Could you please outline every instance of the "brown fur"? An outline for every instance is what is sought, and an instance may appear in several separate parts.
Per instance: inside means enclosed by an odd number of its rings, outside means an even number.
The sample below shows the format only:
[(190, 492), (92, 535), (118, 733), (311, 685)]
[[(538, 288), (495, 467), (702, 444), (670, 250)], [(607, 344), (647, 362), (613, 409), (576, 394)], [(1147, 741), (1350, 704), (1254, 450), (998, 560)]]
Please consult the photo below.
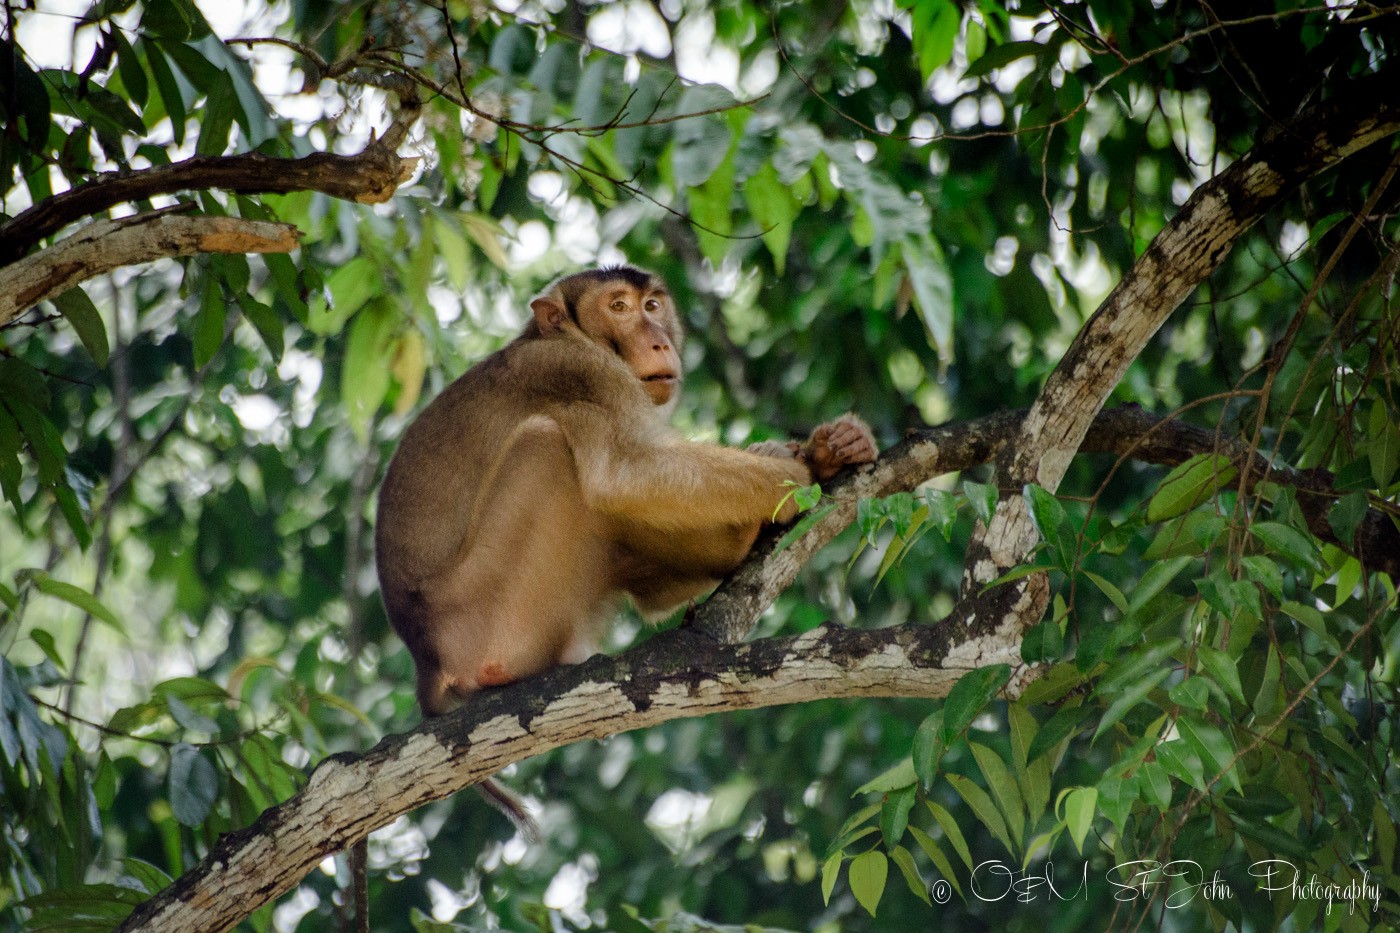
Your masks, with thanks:
[(623, 596), (649, 616), (665, 613), (704, 592), (742, 560), (764, 522), (793, 516), (790, 487), (828, 478), (846, 465), (875, 459), (870, 431), (851, 415), (818, 428), (806, 445), (765, 445), (756, 453), (683, 440), (665, 423), (680, 384), (680, 324), (663, 282), (648, 273), (624, 266), (564, 277), (531, 303), (535, 317), (517, 340), (471, 369), (428, 405), (404, 435), (380, 491), (376, 535), (377, 562), (386, 612), (416, 661), (419, 701), (426, 715), (439, 714), (480, 688), (502, 685), (592, 655)]

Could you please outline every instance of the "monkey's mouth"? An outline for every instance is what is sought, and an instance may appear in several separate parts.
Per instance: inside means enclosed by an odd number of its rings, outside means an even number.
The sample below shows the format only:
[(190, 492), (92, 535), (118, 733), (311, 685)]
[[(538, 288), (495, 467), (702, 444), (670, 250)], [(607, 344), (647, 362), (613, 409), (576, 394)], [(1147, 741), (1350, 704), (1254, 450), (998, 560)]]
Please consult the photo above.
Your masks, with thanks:
[(666, 372), (661, 372), (642, 377), (640, 378), (644, 383), (668, 385), (674, 385), (677, 381), (677, 376), (672, 373)]

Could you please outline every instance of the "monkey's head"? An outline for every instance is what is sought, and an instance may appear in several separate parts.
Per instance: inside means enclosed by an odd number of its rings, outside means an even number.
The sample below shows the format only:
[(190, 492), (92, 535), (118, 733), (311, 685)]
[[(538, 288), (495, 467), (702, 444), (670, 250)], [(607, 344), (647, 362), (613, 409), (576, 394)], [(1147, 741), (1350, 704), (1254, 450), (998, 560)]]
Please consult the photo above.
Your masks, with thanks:
[(561, 278), (530, 303), (535, 319), (525, 333), (543, 336), (564, 332), (576, 333), (620, 357), (642, 383), (653, 403), (661, 407), (676, 398), (682, 378), (679, 351), (683, 335), (672, 300), (663, 280), (653, 274), (627, 265), (593, 269)]

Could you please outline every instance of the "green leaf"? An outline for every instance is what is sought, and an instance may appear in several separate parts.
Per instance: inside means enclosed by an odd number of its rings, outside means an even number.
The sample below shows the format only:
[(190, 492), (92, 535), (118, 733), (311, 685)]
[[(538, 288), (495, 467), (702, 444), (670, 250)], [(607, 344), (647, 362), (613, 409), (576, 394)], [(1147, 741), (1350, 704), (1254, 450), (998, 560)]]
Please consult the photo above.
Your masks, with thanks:
[(1109, 820), (1120, 833), (1124, 831), (1127, 819), (1138, 798), (1137, 779), (1112, 776), (1100, 781), (1097, 787), (1098, 795), (1096, 803), (1098, 811)]
[(852, 892), (862, 907), (873, 917), (883, 894), (888, 874), (888, 861), (884, 853), (877, 850), (871, 850), (856, 856), (849, 867), (848, 878)]
[[(815, 510), (808, 512), (786, 532), (775, 547), (774, 552), (781, 553), (799, 540), (813, 527), (823, 520), (838, 507), (838, 503), (830, 502)], [(803, 493), (811, 489), (816, 489), (820, 498), (820, 486), (800, 488), (793, 493), (794, 500), (803, 508)]]
[(99, 367), (106, 366), (109, 353), (109, 345), (104, 323), (98, 310), (86, 292), (79, 285), (53, 299), (53, 303), (73, 327), (82, 343)]
[(827, 859), (823, 864), (821, 885), (824, 905), (829, 905), (831, 896), (838, 878), (841, 865), (845, 857), (845, 853), (838, 851)]
[(466, 233), (493, 265), (502, 270), (509, 268), (509, 261), (501, 241), (506, 234), (498, 221), (488, 215), (473, 213), (465, 213), (460, 216), (462, 226)]
[(914, 737), (912, 745), (912, 762), (919, 781), (924, 787), (931, 787), (937, 772), (938, 763), (946, 747), (942, 739), (943, 711), (939, 709), (927, 717), (920, 725)]
[(887, 795), (881, 810), (880, 827), (886, 848), (893, 848), (902, 838), (908, 824), (909, 813), (915, 801), (915, 789), (913, 785), (893, 792)]
[(387, 395), (391, 374), (387, 363), (398, 319), (386, 300), (378, 299), (361, 310), (351, 323), (341, 381), (341, 394), (352, 429), (362, 442), (367, 440), (370, 423)]
[(790, 186), (783, 184), (771, 162), (766, 162), (744, 184), (744, 194), (753, 218), (762, 231), (762, 238), (772, 257), (776, 273), (780, 276), (784, 274), (786, 258), (794, 221), (801, 208), (792, 194)]
[(1353, 546), (1355, 532), (1367, 514), (1369, 504), (1366, 494), (1361, 491), (1354, 491), (1342, 497), (1333, 505), (1328, 514), (1328, 523), (1339, 539), (1349, 548)]
[(1280, 606), (1281, 611), (1303, 624), (1329, 643), (1336, 644), (1333, 634), (1328, 629), (1325, 618), (1319, 610), (1312, 606), (1305, 605), (1294, 601), (1284, 601)]
[(204, 281), (200, 305), (195, 317), (192, 344), (194, 365), (197, 370), (202, 370), (214, 357), (223, 344), (227, 322), (227, 307), (221, 286), (213, 276), (207, 276)]
[(955, 40), (962, 20), (961, 9), (951, 0), (925, 0), (914, 7), (912, 21), (913, 42), (917, 51), (920, 71), (924, 80), (928, 81), (932, 72), (951, 61)]
[(1018, 851), (1009, 834), (1005, 821), (988, 794), (973, 782), (959, 775), (950, 773), (946, 776), (950, 784), (969, 806), (987, 831), (1002, 844), (1007, 851), (1014, 854)]
[(1198, 712), (1202, 712), (1207, 708), (1210, 692), (1208, 684), (1200, 677), (1190, 677), (1171, 686), (1168, 695), (1172, 702), (1191, 710)]
[(1168, 660), (1183, 647), (1180, 637), (1173, 637), (1155, 640), (1127, 654), (1113, 665), (1101, 676), (1098, 687), (1100, 694), (1107, 695), (1136, 684), (1143, 675), (1165, 667), (1169, 670), (1176, 666)]
[(1040, 728), (1031, 742), (1027, 754), (1028, 763), (1033, 762), (1065, 740), (1078, 733), (1091, 712), (1089, 708), (1080, 706), (1076, 707), (1060, 707)]
[(150, 863), (138, 858), (129, 857), (121, 860), (122, 871), (125, 876), (136, 881), (148, 895), (154, 895), (171, 884), (173, 880), (165, 871)]
[(1212, 677), (1233, 697), (1242, 703), (1246, 702), (1237, 667), (1234, 659), (1224, 652), (1206, 645), (1199, 645), (1196, 649), (1197, 654)]
[(1172, 791), (1170, 779), (1164, 767), (1158, 762), (1143, 762), (1138, 771), (1139, 785), (1146, 801), (1156, 806), (1164, 814), (1171, 806)]
[(1010, 837), (1019, 851), (1024, 840), (1025, 822), (1024, 805), (1017, 785), (1001, 756), (987, 746), (974, 742), (969, 742), (969, 746), (1005, 820)]
[(1008, 707), (1008, 727), (1010, 735), (1011, 765), (1018, 775), (1025, 770), (1028, 760), (1028, 752), (1039, 727), (1035, 718), (1023, 703), (1010, 703)]
[(40, 648), (59, 671), (65, 670), (67, 666), (57, 649), (53, 635), (44, 629), (36, 628), (30, 631), (29, 636)]
[(1189, 784), (1199, 791), (1205, 791), (1204, 768), (1200, 757), (1192, 747), (1183, 739), (1176, 739), (1157, 745), (1157, 759), (1167, 772), (1175, 776), (1184, 783)]
[(1036, 484), (1027, 484), (1023, 489), (1023, 496), (1027, 503), (1033, 523), (1044, 541), (1052, 547), (1059, 559), (1060, 567), (1071, 568), (1075, 543), (1073, 534), (1066, 534), (1063, 529), (1066, 517), (1065, 509), (1052, 494)]
[(189, 730), (209, 734), (217, 734), (220, 730), (218, 724), (212, 719), (196, 712), (182, 700), (173, 695), (166, 695), (166, 701), (167, 707), (173, 719), (182, 727)]
[(1266, 546), (1268, 550), (1286, 557), (1301, 566), (1316, 572), (1318, 568), (1318, 556), (1317, 549), (1310, 537), (1288, 525), (1273, 521), (1253, 523), (1249, 529), (1251, 534)]
[(1080, 787), (1063, 791), (1061, 798), (1064, 814), (1063, 818), (1079, 853), (1083, 854), (1083, 842), (1091, 828), (1098, 798), (1098, 789), (1093, 787)]
[(144, 6), (141, 22), (141, 33), (181, 41), (192, 39), (195, 27), (191, 12), (180, 0), (149, 0)]
[(1187, 566), (1192, 563), (1193, 557), (1182, 556), (1152, 564), (1132, 592), (1129, 602), (1130, 612), (1135, 612), (1143, 608), (1156, 596)]
[(1121, 614), (1127, 615), (1129, 611), (1129, 602), (1119, 588), (1100, 575), (1087, 571), (1083, 571), (1084, 576), (1088, 578), (1110, 601)]
[(229, 137), (235, 117), (241, 113), (233, 81), (225, 75), (208, 90), (208, 98), (204, 109), (195, 151), (200, 156), (221, 156), (229, 144)]
[(149, 897), (144, 892), (118, 884), (103, 883), (71, 885), (56, 888), (22, 900), (18, 904), (30, 913), (23, 928), (28, 933), (87, 933), (113, 929), (129, 916), (136, 906)]
[(1242, 558), (1241, 563), (1249, 580), (1262, 586), (1264, 590), (1277, 599), (1282, 599), (1283, 593), (1283, 578), (1276, 562), (1266, 557), (1259, 555), (1250, 555)]
[(941, 369), (953, 360), (953, 345), (954, 301), (952, 277), (942, 250), (936, 239), (926, 233), (918, 236), (905, 238), (900, 245), (900, 253), (912, 287), (914, 304), (924, 324), (930, 343), (938, 355)]
[(1377, 398), (1373, 403), (1369, 418), (1368, 431), (1370, 439), (1368, 453), (1373, 478), (1379, 490), (1386, 491), (1400, 463), (1400, 428), (1389, 415), (1384, 399)]
[[(26, 529), (20, 493), (20, 485), (24, 472), (19, 457), (23, 445), (19, 425), (2, 403), (0, 406), (0, 490), (15, 510), (18, 525), (22, 531)], [(0, 600), (12, 611), (18, 608), (18, 597), (7, 587), (0, 583)]]
[(1148, 504), (1147, 521), (1154, 524), (1187, 513), (1212, 497), (1217, 490), (1231, 482), (1239, 473), (1228, 457), (1216, 454), (1197, 454), (1173, 469), (1161, 482)]
[(139, 106), (144, 107), (148, 99), (149, 87), (146, 75), (134, 50), (120, 28), (113, 28), (107, 34), (117, 47), (117, 65), (122, 83), (130, 98)]
[(928, 905), (932, 905), (925, 883), (916, 866), (912, 854), (902, 846), (894, 846), (891, 852), (891, 857), (901, 871), (911, 891)]
[[(926, 805), (946, 837), (970, 872), (974, 867), (970, 850), (958, 825), (950, 813), (940, 805), (932, 801), (927, 801)], [(951, 871), (947, 877), (952, 878)]]
[(208, 817), (218, 793), (218, 781), (213, 767), (199, 751), (189, 744), (181, 743), (172, 748), (170, 768), (168, 778), (168, 791), (172, 810), (175, 817), (181, 824), (192, 827), (199, 826)]
[[(1307, 863), (1316, 857), (1316, 850), (1310, 847), (1296, 834), (1280, 828), (1266, 821), (1238, 816), (1233, 821), (1235, 826), (1241, 834), (1262, 845), (1266, 851), (1277, 856), (1286, 856), (1300, 863)], [(1364, 925), (1355, 929), (1365, 929)]]
[(284, 352), (283, 335), (283, 320), (270, 306), (258, 300), (246, 292), (236, 292), (235, 296), (243, 315), (253, 326), (275, 360), (280, 360)]
[(963, 75), (968, 78), (980, 77), (1023, 57), (1039, 55), (1046, 53), (1049, 45), (1031, 40), (1004, 43), (987, 49), (982, 56), (973, 61)]
[(963, 675), (950, 691), (944, 705), (944, 720), (942, 736), (945, 745), (951, 744), (962, 732), (970, 726), (973, 720), (1009, 680), (1011, 671), (1009, 665), (998, 664), (972, 670)]
[(1363, 578), (1363, 572), (1359, 560), (1348, 557), (1337, 571), (1336, 580), (1336, 593), (1333, 603), (1333, 609), (1338, 608), (1344, 603), (1355, 593)]
[(896, 565), (904, 554), (907, 547), (907, 541), (903, 537), (897, 536), (890, 541), (876, 574), (874, 585), (878, 586), (890, 569)]
[(183, 145), (187, 120), (187, 110), (180, 86), (167, 60), (156, 42), (144, 38), (139, 41), (139, 46), (146, 58), (166, 112), (171, 121), (174, 141), (178, 145)]
[[(731, 129), (723, 114), (711, 114), (679, 120), (672, 125), (673, 140), (670, 151), (672, 176), (678, 188), (691, 188), (699, 186), (709, 180), (723, 162), (731, 144)], [(717, 84), (688, 86), (681, 94), (676, 105), (676, 114), (695, 113), (733, 105), (736, 101), (729, 91)]]
[(731, 242), (729, 238), (733, 228), (732, 208), (734, 169), (734, 159), (738, 144), (731, 144), (723, 160), (704, 184), (689, 188), (687, 195), (691, 217), (697, 225), (696, 234), (705, 257), (718, 267), (727, 255)]
[(1267, 652), (1264, 671), (1253, 705), (1255, 715), (1261, 720), (1270, 720), (1276, 715), (1282, 703), (1282, 696), (1280, 691), (1281, 667), (1278, 652), (1270, 648)]
[[(468, 246), (460, 224), (433, 212), (429, 217), (433, 243), (444, 264), (448, 282), (452, 288), (460, 292), (466, 290), (471, 278), (472, 265)], [(336, 296), (336, 288), (331, 286), (338, 315), (342, 304), (352, 307), (356, 299), (362, 304), (370, 296), (374, 280), (365, 275), (352, 280), (344, 280), (338, 285), (346, 294), (342, 297)], [(324, 324), (318, 322), (314, 328), (328, 326), (332, 318), (327, 318)], [(332, 279), (337, 277), (333, 272)]]
[(99, 755), (97, 766), (94, 770), (92, 780), (92, 788), (94, 800), (100, 811), (106, 811), (111, 807), (117, 793), (117, 776), (116, 769), (106, 752), (102, 751)]
[(1026, 807), (1029, 828), (1033, 828), (1043, 813), (1050, 796), (1050, 770), (1048, 761), (1029, 759), (1029, 751), (1038, 733), (1039, 728), (1032, 714), (1020, 702), (1008, 706), (1008, 717), (1011, 736), (1012, 766)]
[(986, 485), (970, 481), (964, 481), (964, 491), (975, 514), (985, 523), (990, 523), (998, 498), (997, 488), (993, 485)]
[(1198, 555), (1210, 549), (1227, 525), (1225, 518), (1213, 512), (1198, 509), (1166, 522), (1143, 554), (1144, 560), (1153, 561), (1185, 555)]
[(1223, 782), (1238, 793), (1242, 793), (1238, 772), (1232, 763), (1235, 757), (1235, 746), (1221, 730), (1195, 717), (1180, 717), (1177, 723), (1179, 733), (1214, 771), (1221, 774)]
[(1116, 724), (1139, 703), (1164, 679), (1171, 673), (1171, 668), (1163, 668), (1135, 680), (1110, 704), (1093, 736), (1093, 742)]
[[(10, 401), (23, 402), (39, 412), (47, 411), (50, 404), (50, 394), (43, 377), (39, 372), (21, 360), (11, 357), (0, 357), (0, 398)], [(34, 438), (30, 437), (31, 446), (37, 442)], [(26, 426), (26, 434), (30, 433)]]
[(41, 571), (22, 571), (24, 575), (31, 578), (39, 591), (62, 600), (82, 610), (115, 630), (122, 635), (126, 635), (125, 628), (110, 609), (88, 591), (69, 583), (53, 579)]
[(313, 333), (325, 336), (332, 336), (339, 333), (351, 316), (367, 303), (370, 298), (381, 291), (380, 270), (366, 257), (358, 257), (338, 267), (326, 279), (326, 289), (329, 295), (329, 303), (323, 300), (316, 301), (309, 307), (308, 326)]
[(867, 782), (856, 790), (852, 796), (875, 792), (886, 793), (913, 785), (917, 779), (911, 758), (905, 758), (901, 762)]
[(910, 826), (909, 832), (934, 865), (939, 873), (961, 897), (962, 891), (952, 866), (946, 855), (930, 836), (915, 826)]
[(1022, 640), (1021, 653), (1022, 659), (1028, 663), (1038, 663), (1058, 659), (1064, 655), (1064, 637), (1059, 624), (1053, 620), (1045, 620), (1028, 630)]
[(943, 490), (931, 488), (923, 490), (923, 496), (928, 509), (928, 519), (940, 532), (946, 542), (950, 542), (957, 511), (957, 501), (953, 495)]

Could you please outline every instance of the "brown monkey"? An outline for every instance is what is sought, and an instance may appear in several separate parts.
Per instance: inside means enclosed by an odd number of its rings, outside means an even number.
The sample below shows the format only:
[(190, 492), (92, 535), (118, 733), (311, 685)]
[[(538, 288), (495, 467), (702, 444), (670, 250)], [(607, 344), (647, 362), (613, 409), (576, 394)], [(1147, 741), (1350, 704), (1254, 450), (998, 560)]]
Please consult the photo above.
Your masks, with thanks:
[(427, 406), (403, 436), (380, 491), (376, 530), (376, 556), (382, 594), (390, 620), (415, 659), (419, 703), (426, 715), (440, 714), (479, 688), (504, 685), (563, 663), (578, 663), (593, 654), (621, 598), (629, 598), (648, 618), (663, 615), (706, 591), (744, 558), (764, 521), (790, 519), (795, 511), (789, 487), (828, 479), (845, 466), (873, 461), (877, 452), (868, 427), (850, 414), (818, 428), (804, 445), (765, 443), (747, 451), (684, 441), (665, 422), (679, 394), (681, 328), (670, 296), (660, 278), (624, 265), (562, 277), (531, 303), (534, 318), (514, 342), (473, 367)]

